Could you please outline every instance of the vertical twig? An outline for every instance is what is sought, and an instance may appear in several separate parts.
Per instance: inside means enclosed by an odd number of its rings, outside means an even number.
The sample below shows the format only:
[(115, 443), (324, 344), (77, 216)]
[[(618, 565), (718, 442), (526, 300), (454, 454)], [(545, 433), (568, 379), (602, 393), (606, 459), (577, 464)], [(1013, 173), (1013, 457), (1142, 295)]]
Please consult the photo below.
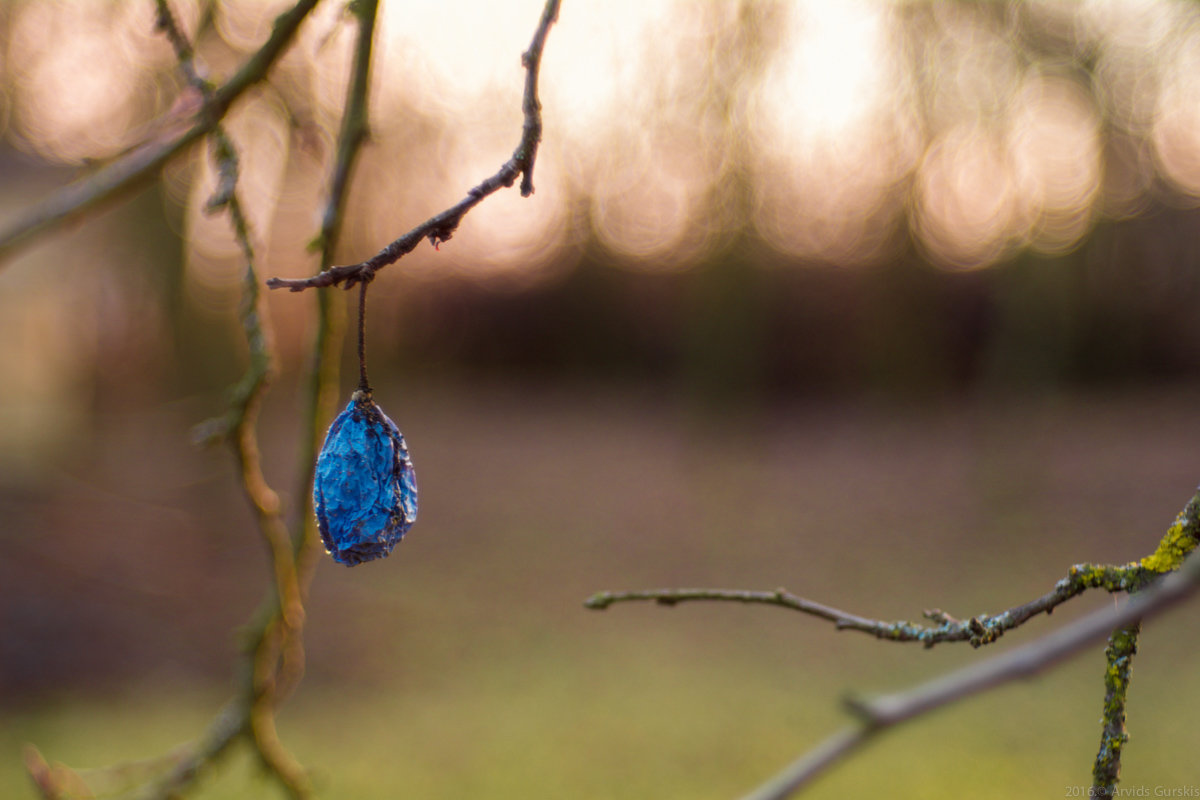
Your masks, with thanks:
[(1092, 797), (1114, 797), (1120, 776), (1122, 748), (1129, 737), (1125, 727), (1127, 691), (1131, 677), (1133, 657), (1136, 653), (1140, 622), (1136, 622), (1114, 630), (1109, 638), (1106, 650), (1105, 694), (1101, 742), (1093, 770)]
[(524, 118), (522, 139), (514, 156), (521, 166), (522, 176), (520, 192), (524, 198), (534, 193), (532, 173), (542, 133), (541, 105), (538, 92), (541, 59), (549, 29), (557, 18), (559, 12), (560, 0), (548, 0), (529, 47), (522, 55), (522, 63), (526, 70), (526, 79), (522, 106)]
[[(206, 212), (226, 211), (245, 262), (243, 274), (240, 316), (249, 351), (249, 362), (246, 372), (233, 389), (229, 412), (216, 423), (203, 427), (207, 439), (222, 435), (229, 440), (239, 467), (243, 490), (256, 513), (259, 526), (272, 556), (275, 583), (284, 620), (291, 628), (303, 626), (303, 612), (290, 545), (290, 536), (280, 514), (278, 496), (267, 483), (262, 472), (256, 429), (258, 409), (274, 372), (271, 338), (265, 319), (264, 299), (258, 285), (255, 253), (249, 224), (238, 192), (239, 160), (235, 146), (221, 124), (215, 124), (210, 134), (211, 154), (218, 173), (218, 187), (205, 206)], [(182, 71), (189, 82), (209, 103), (214, 93), (210, 85), (200, 77), (194, 65), (192, 47), (177, 25), (166, 0), (156, 0), (158, 25), (173, 46)]]
[[(317, 453), (328, 421), (336, 411), (339, 359), (344, 333), (344, 308), (331, 293), (319, 292), (317, 299), (317, 330), (309, 373), (299, 459), (300, 467), (297, 496), (297, 512), (301, 527), (295, 546), (301, 583), (304, 588), (310, 582), (319, 554), (317, 529), (312, 507), (312, 485)], [(369, 134), (368, 94), (378, 7), (378, 0), (361, 0), (351, 5), (358, 20), (358, 34), (344, 112), (319, 235), (314, 243), (320, 248), (320, 265), (332, 263), (340, 236), (349, 182), (362, 147)]]
[[(206, 204), (206, 212), (226, 211), (245, 261), (240, 315), (249, 350), (249, 362), (246, 373), (234, 389), (229, 412), (215, 426), (210, 425), (209, 436), (220, 434), (229, 441), (240, 471), (243, 490), (256, 513), (258, 524), (273, 561), (273, 614), (267, 615), (249, 657), (253, 666), (247, 672), (249, 690), (242, 692), (246, 706), (243, 725), (264, 766), (276, 777), (290, 797), (300, 800), (311, 794), (303, 770), (280, 744), (274, 726), (275, 693), (281, 653), (299, 647), (304, 619), (303, 602), (290, 535), (281, 515), (279, 500), (262, 473), (256, 426), (258, 411), (274, 371), (272, 346), (265, 318), (265, 306), (256, 271), (256, 258), (250, 228), (238, 191), (239, 163), (236, 148), (221, 124), (214, 125), (209, 137), (219, 180), (216, 191)], [(166, 0), (157, 0), (157, 23), (173, 46), (185, 77), (204, 96), (207, 105), (213, 101), (213, 90), (194, 68), (192, 47), (175, 22)]]
[(1027, 678), (1077, 653), (1114, 630), (1134, 625), (1158, 615), (1192, 597), (1200, 586), (1200, 559), (1189, 559), (1175, 572), (1165, 576), (1146, 589), (1137, 593), (1126, 603), (1094, 612), (1030, 643), (977, 663), (949, 672), (906, 690), (869, 699), (848, 701), (847, 705), (859, 720), (859, 725), (834, 734), (745, 797), (744, 800), (782, 800), (813, 781), (879, 734), (938, 709), (1021, 678)]
[(366, 364), (365, 329), (366, 301), (367, 291), (370, 280), (364, 280), (360, 284), (358, 307), (357, 332), (357, 353), (359, 365), (359, 379), (358, 390), (367, 394), (371, 393)]

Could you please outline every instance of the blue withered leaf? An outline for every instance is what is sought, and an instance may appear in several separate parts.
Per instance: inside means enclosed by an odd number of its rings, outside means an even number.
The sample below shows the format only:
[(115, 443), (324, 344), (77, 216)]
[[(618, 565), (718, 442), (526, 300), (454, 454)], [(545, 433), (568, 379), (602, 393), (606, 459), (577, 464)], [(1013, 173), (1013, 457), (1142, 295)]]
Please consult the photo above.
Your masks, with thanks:
[(417, 519), (418, 497), (414, 471), (404, 438), (397, 427), (372, 400), (370, 392), (356, 391), (347, 407), (332, 423), (317, 461), (314, 485), (314, 502), (321, 535), (326, 548), (335, 561), (349, 566), (387, 556)]

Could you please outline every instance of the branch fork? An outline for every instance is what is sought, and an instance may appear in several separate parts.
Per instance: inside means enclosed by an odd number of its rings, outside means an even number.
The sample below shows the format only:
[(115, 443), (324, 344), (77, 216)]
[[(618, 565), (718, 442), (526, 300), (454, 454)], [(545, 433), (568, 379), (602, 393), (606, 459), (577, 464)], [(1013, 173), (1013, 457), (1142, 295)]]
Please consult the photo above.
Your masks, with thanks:
[(293, 292), (341, 285), (348, 290), (358, 283), (370, 281), (378, 270), (395, 262), (412, 251), (425, 239), (437, 249), (440, 244), (451, 239), (465, 215), (485, 198), (503, 188), (511, 188), (521, 176), (520, 194), (526, 198), (534, 193), (533, 172), (542, 132), (541, 104), (537, 94), (541, 58), (549, 28), (557, 19), (561, 0), (547, 0), (530, 46), (520, 57), (526, 75), (522, 107), (524, 118), (521, 138), (511, 157), (495, 173), (467, 191), (466, 196), (455, 205), (430, 218), (389, 244), (368, 260), (355, 264), (331, 267), (311, 277), (294, 279), (274, 277), (265, 282), (270, 289), (285, 288)]

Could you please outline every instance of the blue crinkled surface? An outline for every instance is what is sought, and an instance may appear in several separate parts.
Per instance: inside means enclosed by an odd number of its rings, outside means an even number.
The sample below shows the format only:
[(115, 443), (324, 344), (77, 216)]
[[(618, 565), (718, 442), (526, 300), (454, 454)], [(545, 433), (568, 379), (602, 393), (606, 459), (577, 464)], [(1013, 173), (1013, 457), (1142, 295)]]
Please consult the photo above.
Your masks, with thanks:
[(326, 548), (335, 561), (349, 566), (387, 556), (416, 520), (418, 507), (415, 475), (404, 438), (397, 427), (372, 400), (369, 392), (356, 391), (347, 407), (332, 423), (317, 461), (314, 483), (314, 502), (321, 535)]

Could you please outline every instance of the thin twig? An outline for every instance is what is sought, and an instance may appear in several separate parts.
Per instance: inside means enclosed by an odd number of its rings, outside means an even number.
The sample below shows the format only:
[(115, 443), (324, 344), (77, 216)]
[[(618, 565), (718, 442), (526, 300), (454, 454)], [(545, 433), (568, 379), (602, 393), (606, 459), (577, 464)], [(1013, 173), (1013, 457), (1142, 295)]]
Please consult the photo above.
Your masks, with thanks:
[(165, 776), (143, 788), (136, 796), (138, 800), (166, 800), (178, 797), (182, 791), (196, 781), (203, 771), (217, 762), (228, 750), (238, 737), (245, 733), (248, 725), (248, 706), (235, 700), (228, 703), (217, 715), (200, 741), (184, 754)]
[(321, 218), (321, 228), (318, 239), (309, 245), (313, 249), (321, 248), (322, 256), (330, 255), (337, 242), (342, 223), (348, 186), (362, 146), (370, 135), (368, 100), (375, 28), (378, 8), (378, 0), (366, 0), (353, 4), (352, 9), (358, 21), (358, 33), (344, 111), (337, 143), (336, 157), (329, 182), (328, 195)]
[(1140, 622), (1135, 622), (1112, 631), (1106, 648), (1105, 693), (1101, 742), (1093, 770), (1093, 797), (1114, 797), (1115, 788), (1120, 776), (1122, 749), (1129, 738), (1125, 726), (1127, 693), (1132, 671), (1132, 660), (1137, 651), (1137, 643), (1140, 630)]
[[(304, 623), (303, 601), (290, 534), (282, 518), (277, 494), (267, 484), (262, 473), (256, 433), (257, 412), (272, 374), (271, 358), (266, 331), (263, 325), (264, 299), (260, 293), (244, 213), (235, 188), (229, 193), (227, 206), (236, 231), (247, 257), (244, 286), (243, 323), (251, 351), (251, 365), (240, 386), (242, 412), (231, 433), (230, 440), (241, 471), (244, 491), (255, 510), (272, 559), (274, 582), (278, 605), (271, 637), (265, 637), (254, 661), (268, 663), (272, 675), (265, 685), (276, 686), (275, 673), (279, 670), (278, 653), (288, 648), (289, 641), (299, 643)], [(261, 762), (295, 800), (308, 797), (311, 793), (302, 770), (278, 740), (274, 724), (274, 691), (256, 691), (249, 712), (249, 732)]]
[(534, 193), (532, 175), (542, 131), (541, 106), (538, 91), (541, 59), (549, 29), (558, 17), (560, 0), (548, 0), (530, 46), (522, 55), (522, 63), (526, 70), (526, 78), (522, 106), (524, 117), (522, 140), (514, 154), (523, 175), (520, 190), (522, 197), (528, 197)]
[(939, 624), (926, 625), (905, 621), (885, 621), (866, 618), (793, 594), (782, 588), (771, 591), (708, 589), (661, 589), (621, 592), (600, 592), (585, 600), (585, 607), (603, 611), (615, 602), (650, 601), (669, 606), (692, 601), (721, 601), (773, 605), (811, 615), (832, 622), (838, 630), (855, 630), (889, 641), (922, 643), (926, 648), (945, 642), (967, 641), (976, 647), (993, 642), (1005, 632), (1019, 626), (1040, 613), (1051, 614), (1054, 608), (1090, 588), (1103, 588), (1110, 592), (1126, 591), (1145, 582), (1145, 571), (1137, 562), (1121, 567), (1087, 564), (1074, 565), (1051, 591), (1032, 601), (997, 614), (985, 614), (959, 621), (939, 610), (925, 611), (925, 617)]
[(331, 267), (312, 277), (295, 279), (272, 278), (267, 281), (269, 289), (286, 288), (293, 292), (342, 284), (348, 289), (357, 283), (370, 280), (378, 270), (397, 261), (413, 250), (426, 238), (435, 246), (451, 238), (464, 216), (485, 198), (502, 188), (511, 187), (522, 174), (521, 192), (524, 197), (533, 193), (532, 175), (542, 131), (541, 106), (538, 96), (538, 82), (540, 62), (549, 28), (557, 18), (561, 0), (547, 0), (530, 46), (522, 55), (522, 63), (526, 70), (526, 81), (522, 107), (524, 120), (521, 139), (512, 156), (497, 172), (469, 190), (461, 201), (424, 222), (388, 245), (373, 257), (357, 264)]
[[(835, 734), (747, 796), (744, 800), (782, 800), (864, 745), (875, 734), (940, 707), (1013, 680), (1033, 674), (1078, 651), (1110, 631), (1136, 625), (1188, 597), (1200, 584), (1200, 558), (1187, 558), (1200, 544), (1200, 491), (1196, 492), (1160, 541), (1154, 553), (1127, 567), (1140, 567), (1139, 583), (1129, 586), (1129, 591), (1140, 590), (1128, 604), (1097, 612), (1018, 649), (926, 682), (906, 692), (883, 696), (870, 701), (855, 701), (848, 703), (861, 725)], [(1119, 749), (1114, 763), (1119, 772)], [(1122, 682), (1127, 686), (1128, 672)]]
[(742, 800), (782, 800), (857, 750), (877, 734), (942, 707), (1016, 680), (1029, 677), (1100, 641), (1113, 630), (1155, 617), (1190, 597), (1200, 585), (1200, 558), (1189, 558), (1178, 571), (1164, 577), (1123, 604), (1104, 608), (1021, 647), (946, 674), (907, 690), (867, 700), (851, 701), (847, 704), (860, 721), (859, 726), (836, 733), (748, 795)]
[[(243, 490), (256, 513), (259, 526), (272, 556), (275, 580), (285, 618), (289, 625), (298, 628), (303, 625), (303, 608), (296, 579), (289, 534), (280, 514), (278, 496), (267, 483), (262, 472), (256, 430), (258, 408), (274, 372), (270, 335), (265, 322), (265, 309), (256, 274), (256, 257), (249, 226), (237, 189), (239, 162), (236, 148), (221, 124), (215, 124), (210, 134), (212, 156), (219, 176), (217, 189), (206, 204), (206, 211), (227, 210), (234, 234), (245, 260), (241, 319), (249, 350), (249, 364), (246, 372), (233, 390), (229, 409), (225, 415), (199, 426), (201, 439), (225, 438), (230, 442), (241, 473)], [(204, 97), (206, 104), (212, 100), (213, 90), (195, 69), (192, 45), (179, 28), (166, 0), (157, 0), (156, 24), (172, 45), (186, 80)]]
[[(300, 532), (294, 543), (302, 585), (306, 586), (312, 575), (319, 555), (317, 528), (312, 508), (312, 485), (317, 454), (325, 428), (336, 409), (340, 354), (344, 333), (344, 308), (328, 293), (317, 293), (317, 330), (312, 349), (313, 360), (310, 366), (298, 459), (300, 473), (297, 482), (297, 517), (301, 522)], [(328, 185), (328, 192), (321, 218), (321, 230), (313, 244), (320, 247), (320, 265), (331, 263), (339, 242), (349, 184), (362, 147), (369, 136), (369, 90), (378, 0), (363, 0), (351, 6), (358, 20), (358, 35), (335, 157)]]
[(275, 723), (275, 711), (280, 698), (281, 678), (286, 678), (283, 656), (290, 651), (293, 642), (299, 650), (300, 632), (285, 625), (276, 607), (265, 623), (256, 642), (247, 650), (251, 658), (249, 683), (252, 688), (248, 705), (248, 733), (258, 759), (263, 768), (278, 781), (291, 800), (306, 800), (312, 796), (312, 788), (304, 769), (279, 740)]
[(365, 393), (369, 394), (371, 389), (368, 377), (366, 362), (365, 334), (366, 322), (365, 323), (367, 291), (369, 284), (368, 280), (360, 281), (359, 290), (357, 328), (357, 353), (359, 365), (359, 379), (358, 390)]
[[(218, 187), (204, 208), (210, 213), (223, 209), (227, 213), (245, 261), (241, 318), (249, 349), (249, 364), (245, 374), (234, 389), (228, 413), (207, 426), (210, 436), (221, 435), (229, 441), (238, 464), (243, 490), (254, 510), (273, 562), (274, 612), (265, 619), (254, 647), (247, 654), (254, 667), (245, 671), (249, 681), (241, 694), (245, 706), (243, 725), (263, 764), (293, 799), (311, 795), (304, 772), (278, 741), (274, 725), (275, 688), (280, 654), (290, 641), (299, 641), (304, 621), (304, 609), (290, 534), (281, 515), (279, 500), (262, 473), (256, 426), (258, 410), (274, 371), (270, 336), (265, 320), (265, 303), (258, 283), (255, 252), (249, 225), (238, 189), (239, 163), (236, 148), (222, 125), (216, 124), (210, 134), (212, 157), (218, 173)], [(158, 0), (158, 24), (173, 46), (186, 78), (208, 103), (214, 92), (196, 71), (192, 59), (192, 47), (177, 26), (165, 0)]]
[(236, 100), (250, 87), (265, 79), (271, 67), (290, 43), (301, 24), (320, 0), (298, 0), (297, 4), (276, 18), (270, 37), (229, 81), (213, 91), (210, 99), (198, 112), (194, 124), (185, 131), (165, 141), (151, 141), (75, 183), (63, 187), (41, 202), (28, 208), (0, 231), (0, 263), (37, 237), (83, 215), (120, 194), (153, 178), (166, 163), (213, 130)]

